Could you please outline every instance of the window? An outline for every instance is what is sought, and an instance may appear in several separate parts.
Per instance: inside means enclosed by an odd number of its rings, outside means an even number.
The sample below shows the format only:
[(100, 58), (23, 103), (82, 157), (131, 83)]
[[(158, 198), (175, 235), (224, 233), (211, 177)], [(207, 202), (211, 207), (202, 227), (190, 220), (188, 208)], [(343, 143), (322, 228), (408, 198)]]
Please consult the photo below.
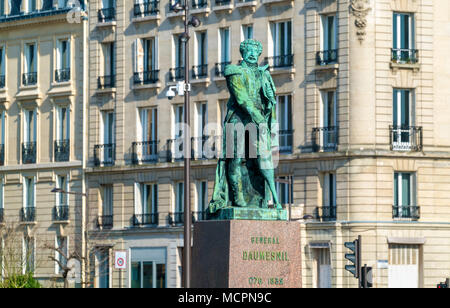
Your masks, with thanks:
[(55, 74), (55, 81), (57, 82), (61, 82), (70, 80), (70, 41), (66, 39), (62, 40), (58, 40), (57, 43), (57, 58), (56, 65), (57, 63)]
[(5, 11), (5, 1), (7, 0), (0, 0), (0, 16), (4, 16), (6, 12)]
[(135, 145), (134, 151), (137, 156), (136, 159), (144, 162), (158, 160), (158, 133), (157, 129), (158, 117), (157, 108), (143, 108), (139, 110), (137, 136), (138, 141)]
[(416, 188), (415, 175), (414, 173), (400, 172), (394, 172), (394, 201), (393, 218), (411, 218), (418, 219), (419, 217), (418, 207), (416, 205)]
[(105, 216), (112, 216), (113, 214), (113, 186), (111, 185), (102, 185), (103, 190), (102, 199), (102, 215)]
[(322, 220), (332, 220), (336, 219), (336, 173), (323, 173), (322, 194)]
[(247, 24), (249, 25), (243, 25), (242, 28), (242, 36), (243, 40), (252, 39), (253, 39), (253, 25), (251, 24)]
[(27, 9), (26, 12), (29, 13), (36, 11), (36, 0), (26, 0), (27, 2), (26, 1), (27, 5)]
[(207, 102), (203, 102), (201, 103), (197, 103), (196, 123), (197, 129), (197, 136), (201, 138), (204, 134), (206, 126), (208, 122)]
[[(1, 212), (4, 208), (4, 176), (0, 177), (0, 216), (4, 213), (1, 213)], [(3, 217), (0, 217), (0, 222), (2, 222), (2, 218)], [(1, 275), (1, 270), (0, 273)]]
[(181, 137), (183, 132), (182, 127), (183, 122), (184, 124), (184, 106), (182, 105), (178, 105), (174, 106), (175, 115), (174, 120), (174, 136), (175, 138), (179, 138)]
[(25, 177), (24, 180), (25, 185), (24, 188), (24, 207), (35, 207), (35, 188), (34, 177)]
[(292, 51), (292, 44), (291, 21), (287, 21), (283, 22), (271, 23), (272, 46), (273, 44), (272, 53), (273, 57), (271, 61), (269, 61), (269, 65), (274, 68), (292, 66), (293, 62)]
[(221, 63), (229, 63), (230, 61), (230, 28), (220, 28), (219, 31), (219, 36), (220, 38), (219, 43), (219, 47), (220, 53), (219, 58)]
[[(54, 9), (53, 8), (53, 0), (43, 0), (41, 1), (42, 5), (42, 11), (46, 11)], [(65, 1), (59, 0), (58, 3), (62, 1), (63, 2)], [(58, 7), (61, 8), (60, 4)]]
[(98, 248), (97, 252), (96, 253), (96, 262), (97, 266), (96, 267), (97, 271), (96, 273), (97, 283), (97, 287), (100, 288), (109, 288), (110, 286), (110, 252), (108, 248)]
[(175, 184), (175, 212), (178, 213), (183, 213), (184, 211), (184, 184), (183, 182), (179, 182)]
[(392, 58), (393, 62), (400, 63), (417, 63), (418, 58), (417, 52), (415, 49), (415, 23), (413, 14), (405, 13), (394, 13), (393, 20), (393, 45)]
[(184, 47), (183, 36), (180, 34), (172, 36), (174, 40), (175, 54), (175, 59), (174, 57), (175, 62), (175, 64), (174, 62), (176, 68), (180, 68), (184, 67), (184, 60), (185, 56), (184, 51)]
[[(4, 47), (0, 47), (0, 89), (5, 87), (6, 83), (5, 76), (5, 53), (6, 51)], [(0, 0), (1, 3), (2, 0)]]
[(158, 42), (157, 38), (148, 38), (144, 39), (136, 39), (134, 44), (135, 74), (135, 83), (147, 83), (156, 82), (158, 79), (158, 65), (157, 61), (158, 57), (157, 53), (158, 51), (157, 42)]
[(292, 99), (291, 95), (277, 96), (277, 103), (276, 107), (279, 133), (279, 151), (282, 153), (291, 153), (292, 151), (293, 140), (292, 119)]
[(23, 239), (23, 253), (22, 258), (23, 270), (23, 274), (29, 273), (33, 273), (35, 269), (35, 240), (33, 237), (25, 236)]
[(196, 32), (196, 55), (195, 62), (196, 64), (193, 69), (193, 78), (203, 78), (207, 76), (208, 74), (207, 69), (208, 71), (208, 63), (207, 58), (208, 60), (207, 49), (207, 34), (204, 30), (203, 32)]
[(36, 111), (35, 109), (33, 110), (24, 110), (24, 133), (23, 138), (25, 143), (30, 142), (35, 142), (36, 140), (37, 118)]
[(337, 48), (337, 19), (335, 15), (322, 15), (321, 18), (321, 44), (320, 49), (323, 51), (327, 51), (336, 50)]
[(131, 277), (130, 288), (166, 288), (166, 248), (149, 248), (146, 247), (142, 248), (131, 248)]
[(10, 15), (18, 15), (20, 14), (21, 4), (22, 1), (12, 0), (8, 0), (8, 2), (10, 10)]
[(336, 107), (337, 96), (336, 91), (322, 91), (321, 94), (322, 103), (321, 106), (321, 111), (320, 126), (322, 127), (321, 134), (321, 144), (324, 149), (335, 149), (337, 142), (337, 105)]
[(157, 218), (158, 210), (158, 188), (157, 184), (137, 183), (135, 185), (135, 216), (134, 223), (137, 225), (158, 224), (158, 216)]
[(63, 192), (60, 192), (56, 194), (57, 200), (57, 205), (60, 206), (67, 206), (68, 204), (68, 195), (67, 193), (63, 193), (69, 191), (69, 184), (68, 180), (67, 175), (58, 175), (57, 178), (57, 188), (63, 189), (61, 190), (65, 191)]
[(7, 112), (3, 111), (1, 112), (0, 113), (0, 156), (0, 165), (4, 165), (5, 161), (5, 120), (6, 122), (5, 113)]
[(208, 182), (206, 181), (199, 181), (196, 186), (197, 190), (197, 215), (199, 220), (205, 219), (205, 214), (208, 207)]
[(68, 251), (68, 237), (62, 236), (56, 236), (55, 243), (55, 258), (58, 262), (55, 261), (55, 273), (57, 274), (63, 272), (63, 267), (61, 267), (61, 265), (65, 267), (67, 265)]
[(107, 88), (111, 88), (115, 86), (115, 43), (103, 43), (102, 45), (103, 65), (99, 68), (101, 69), (98, 84), (99, 89)]
[(26, 44), (25, 47), (24, 68), (23, 67), (24, 71), (22, 82), (23, 85), (32, 85), (37, 83), (37, 51), (36, 44)]
[(282, 204), (288, 204), (293, 201), (293, 180), (292, 176), (282, 176), (277, 178), (282, 181), (289, 181), (290, 179), (290, 186), (289, 188), (289, 183), (285, 183), (278, 181), (276, 181), (276, 189), (279, 201)]
[(56, 124), (55, 157), (55, 161), (69, 161), (70, 147), (70, 107), (56, 106)]
[(220, 126), (222, 129), (223, 131), (223, 127), (224, 125), (225, 119), (227, 112), (227, 105), (228, 101), (226, 100), (219, 100), (219, 106), (220, 118), (219, 116), (220, 122)]
[(415, 136), (416, 131), (415, 128), (415, 116), (414, 95), (413, 91), (406, 89), (394, 89), (393, 100), (393, 116), (392, 139), (392, 146), (393, 150), (409, 150), (415, 146), (416, 139)]
[(103, 164), (113, 164), (115, 159), (115, 116), (113, 111), (103, 111), (102, 116), (101, 136), (101, 142), (102, 142), (99, 155), (101, 159)]

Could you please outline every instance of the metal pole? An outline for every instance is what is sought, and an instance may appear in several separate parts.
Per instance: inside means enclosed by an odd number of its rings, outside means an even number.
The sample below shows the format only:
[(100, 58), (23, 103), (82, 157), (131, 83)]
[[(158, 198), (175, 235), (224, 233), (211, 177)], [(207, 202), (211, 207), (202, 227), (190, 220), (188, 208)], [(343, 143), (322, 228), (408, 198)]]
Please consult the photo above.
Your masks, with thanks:
[(184, 206), (185, 204), (184, 213), (184, 241), (183, 270), (184, 288), (190, 288), (191, 266), (191, 216), (190, 189), (190, 158), (191, 152), (190, 129), (190, 110), (189, 105), (190, 101), (189, 92), (189, 36), (188, 20), (189, 8), (188, 0), (185, 0), (184, 4), (185, 16), (184, 22), (185, 28), (185, 40), (184, 44), (185, 52), (185, 89), (184, 93), (185, 97), (184, 104), (184, 119), (186, 124), (185, 129), (185, 134), (184, 147), (185, 151), (184, 156)]
[(361, 241), (361, 237), (362, 236), (358, 235), (357, 256), (357, 259), (358, 257), (359, 261), (357, 261), (357, 266), (356, 270), (358, 271), (358, 288), (362, 288), (361, 281), (362, 281), (361, 278), (362, 269), (361, 266), (362, 261), (361, 250), (362, 243)]

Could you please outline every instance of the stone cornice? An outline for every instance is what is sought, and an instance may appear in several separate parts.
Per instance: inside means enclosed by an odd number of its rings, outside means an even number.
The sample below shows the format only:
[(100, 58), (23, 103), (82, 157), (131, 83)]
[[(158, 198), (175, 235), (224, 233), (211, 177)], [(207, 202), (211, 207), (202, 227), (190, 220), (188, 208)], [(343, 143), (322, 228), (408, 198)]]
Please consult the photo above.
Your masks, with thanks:
[[(72, 9), (65, 9), (61, 10), (42, 12), (37, 12), (34, 14), (26, 15), (8, 16), (4, 18), (0, 18), (0, 31), (5, 29), (27, 27), (31, 25), (39, 25), (57, 23), (64, 23), (77, 25), (81, 25), (81, 18), (88, 15), (83, 11), (72, 11)], [(78, 19), (80, 20), (78, 23)]]

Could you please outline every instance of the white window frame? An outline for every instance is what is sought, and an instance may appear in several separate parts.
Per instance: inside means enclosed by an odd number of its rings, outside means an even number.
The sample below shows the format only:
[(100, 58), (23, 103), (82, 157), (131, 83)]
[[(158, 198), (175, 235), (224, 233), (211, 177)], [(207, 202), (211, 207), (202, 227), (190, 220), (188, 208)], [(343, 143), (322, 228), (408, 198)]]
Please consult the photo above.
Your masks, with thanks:
[[(275, 21), (270, 23), (270, 30), (269, 51), (268, 49), (269, 56), (277, 57), (278, 56), (285, 56), (293, 54), (292, 37), (292, 20), (285, 20), (283, 21)], [(278, 42), (278, 39), (281, 35), (281, 28), (285, 28), (284, 31), (284, 43), (282, 47)], [(290, 24), (290, 29), (288, 28)], [(289, 34), (290, 31), (290, 36)]]
[[(152, 183), (135, 183), (135, 196), (134, 200), (135, 200), (134, 214), (138, 215), (147, 214), (158, 214), (158, 184)], [(144, 197), (147, 193), (151, 193), (151, 201), (152, 205), (148, 206), (147, 201)], [(151, 210), (150, 212), (148, 211), (149, 207)]]
[(218, 48), (219, 52), (219, 57), (218, 59), (219, 63), (230, 62), (231, 62), (231, 28), (229, 27), (222, 27), (224, 28), (219, 28), (218, 32), (219, 36), (218, 44), (219, 44)]

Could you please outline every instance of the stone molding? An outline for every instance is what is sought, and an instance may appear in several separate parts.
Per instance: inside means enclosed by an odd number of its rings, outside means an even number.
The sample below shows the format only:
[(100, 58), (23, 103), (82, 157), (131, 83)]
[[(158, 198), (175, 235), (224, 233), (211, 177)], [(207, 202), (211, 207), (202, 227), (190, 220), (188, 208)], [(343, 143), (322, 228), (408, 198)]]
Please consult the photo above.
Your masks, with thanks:
[(371, 9), (369, 6), (369, 1), (367, 0), (351, 0), (350, 5), (350, 10), (351, 14), (355, 17), (355, 25), (357, 29), (356, 33), (358, 37), (358, 40), (362, 43), (366, 35), (367, 19), (366, 17)]

